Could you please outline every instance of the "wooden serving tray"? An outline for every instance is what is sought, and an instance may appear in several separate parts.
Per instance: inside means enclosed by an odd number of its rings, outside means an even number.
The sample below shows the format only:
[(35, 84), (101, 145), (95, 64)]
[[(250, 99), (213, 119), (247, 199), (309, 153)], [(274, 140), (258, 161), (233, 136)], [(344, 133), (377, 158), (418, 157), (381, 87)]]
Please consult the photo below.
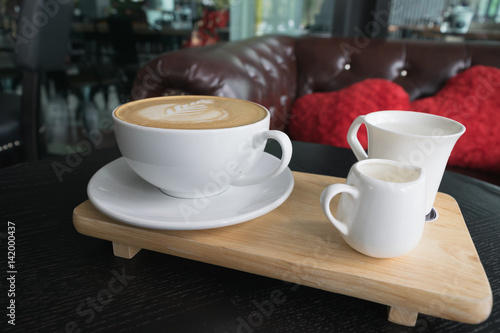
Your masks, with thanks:
[[(194, 231), (179, 231), (157, 230), (137, 227), (118, 222), (102, 214), (87, 200), (74, 209), (73, 222), (77, 231), (85, 235), (112, 241), (115, 256), (131, 258), (142, 248), (261, 275), (384, 304), (390, 307), (388, 319), (393, 322), (414, 327), (419, 313), (466, 323), (479, 323), (487, 319), (492, 309), (492, 292), (487, 278), (456, 201), (449, 195), (438, 193), (435, 203), (439, 216), (437, 220), (426, 224), (422, 240), (416, 248), (404, 256), (388, 259), (375, 259), (359, 253), (346, 244), (338, 232), (323, 214), (320, 204), (320, 194), (326, 186), (335, 183), (343, 183), (346, 179), (294, 172), (295, 188), (286, 202), (270, 213), (251, 221), (223, 228)], [(333, 199), (333, 208), (337, 204), (339, 197)]]

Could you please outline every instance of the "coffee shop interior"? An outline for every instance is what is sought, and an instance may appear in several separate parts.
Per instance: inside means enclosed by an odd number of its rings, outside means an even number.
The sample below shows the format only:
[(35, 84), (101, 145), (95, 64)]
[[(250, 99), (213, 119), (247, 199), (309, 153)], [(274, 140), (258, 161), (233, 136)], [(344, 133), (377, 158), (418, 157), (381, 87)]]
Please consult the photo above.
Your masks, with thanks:
[[(415, 332), (500, 332), (500, 25), (500, 0), (0, 0), (0, 241), (2, 332)], [(120, 120), (112, 111), (155, 104), (142, 99), (174, 95), (202, 95), (219, 97), (175, 97), (174, 108), (191, 111), (215, 100), (237, 99), (234, 105), (250, 105), (262, 114), (233, 127), (189, 130), (146, 127)], [(382, 248), (395, 241), (416, 249), (380, 254), (356, 249), (357, 238), (375, 238)], [(365, 225), (378, 218), (372, 227), (353, 227), (346, 217), (359, 212)], [(346, 186), (343, 195), (327, 189), (334, 185)], [(352, 180), (365, 184), (358, 190), (346, 182)], [(165, 108), (161, 97), (163, 114), (176, 113)], [(250, 147), (244, 157), (240, 147)], [(398, 178), (382, 178), (397, 173)]]
[(314, 0), (83, 0), (68, 1), (58, 0), (40, 1), (0, 0), (1, 25), (0, 84), (2, 110), (0, 114), (0, 162), (2, 167), (43, 157), (66, 155), (115, 146), (110, 113), (115, 107), (130, 100), (135, 75), (141, 67), (162, 54), (188, 48), (206, 48), (213, 44), (237, 41), (264, 35), (276, 34), (295, 36), (337, 36), (354, 37), (361, 41), (369, 38), (389, 40), (424, 40), (439, 43), (500, 43), (500, 1), (496, 0), (409, 0), (358, 0), (354, 1)]

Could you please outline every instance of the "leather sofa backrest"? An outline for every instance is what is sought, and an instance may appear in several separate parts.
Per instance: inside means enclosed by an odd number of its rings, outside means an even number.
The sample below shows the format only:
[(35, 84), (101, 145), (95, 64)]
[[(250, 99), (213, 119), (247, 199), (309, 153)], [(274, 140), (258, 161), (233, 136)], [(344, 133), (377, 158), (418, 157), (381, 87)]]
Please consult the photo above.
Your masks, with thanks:
[(150, 97), (175, 94), (216, 95), (249, 100), (263, 105), (271, 111), (271, 128), (284, 130), (293, 104), (298, 97), (315, 92), (335, 91), (367, 78), (384, 78), (400, 84), (409, 94), (412, 99), (433, 95), (452, 77), (462, 70), (478, 64), (500, 67), (500, 45), (479, 43), (443, 43), (432, 41), (403, 40), (391, 41), (373, 39), (353, 38), (294, 37), (274, 35), (268, 35), (239, 41), (220, 43), (207, 47), (184, 49), (165, 53), (139, 69), (131, 94), (132, 100)]
[(434, 94), (452, 77), (460, 71), (477, 64), (500, 67), (500, 45), (495, 44), (453, 43), (444, 43), (428, 41), (418, 41), (402, 40), (392, 41), (358, 38), (333, 38), (305, 37), (298, 40), (296, 44), (296, 52), (298, 71), (298, 80), (297, 97), (315, 92), (335, 91), (368, 78), (382, 78), (390, 80), (402, 86), (409, 94), (412, 100)]
[(295, 100), (297, 79), (297, 71), (295, 59), (295, 38), (286, 36), (266, 36), (234, 42), (220, 43), (210, 46), (186, 49), (166, 53), (154, 59), (140, 69), (136, 77), (131, 94), (132, 100), (165, 95), (182, 94), (207, 95), (222, 96), (247, 100), (261, 104), (268, 108), (271, 113), (271, 128), (284, 129), (288, 115)]

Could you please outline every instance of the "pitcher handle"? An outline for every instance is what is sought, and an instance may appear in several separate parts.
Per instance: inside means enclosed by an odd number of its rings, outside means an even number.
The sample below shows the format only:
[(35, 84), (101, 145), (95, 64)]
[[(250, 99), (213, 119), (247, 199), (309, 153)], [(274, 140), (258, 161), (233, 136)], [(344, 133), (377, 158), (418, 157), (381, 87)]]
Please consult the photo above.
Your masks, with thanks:
[(358, 139), (357, 134), (360, 127), (364, 122), (364, 114), (356, 118), (351, 125), (348, 131), (347, 138), (349, 144), (354, 154), (358, 160), (363, 160), (369, 158)]
[(331, 212), (330, 207), (330, 202), (335, 196), (344, 192), (350, 194), (356, 201), (359, 196), (359, 190), (355, 187), (351, 185), (343, 184), (333, 184), (324, 189), (321, 195), (321, 204), (323, 211), (326, 216), (331, 222), (339, 231), (339, 232), (345, 236), (349, 235), (349, 227), (346, 223), (339, 220), (335, 218)]

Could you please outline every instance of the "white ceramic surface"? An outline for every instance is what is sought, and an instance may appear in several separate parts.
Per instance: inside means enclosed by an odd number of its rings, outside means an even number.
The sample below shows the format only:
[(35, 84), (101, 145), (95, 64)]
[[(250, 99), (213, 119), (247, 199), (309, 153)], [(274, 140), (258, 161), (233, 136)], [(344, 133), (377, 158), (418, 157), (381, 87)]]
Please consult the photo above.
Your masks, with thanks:
[[(447, 162), (456, 142), (465, 131), (465, 127), (456, 121), (443, 117), (418, 112), (404, 111), (380, 111), (357, 117), (351, 125), (347, 137), (349, 144), (359, 161), (369, 158), (389, 159), (416, 166), (421, 167), (425, 170), (427, 182), (426, 207), (427, 214), (431, 211)], [(368, 155), (363, 149), (357, 137), (357, 133), (362, 123), (366, 125), (368, 133)]]
[[(232, 186), (223, 193), (209, 198), (187, 199), (182, 199), (169, 196), (163, 193), (157, 188), (143, 180), (129, 167), (124, 158), (119, 158), (100, 169), (91, 179), (88, 185), (88, 195), (90, 200), (97, 209), (110, 217), (122, 222), (146, 228), (173, 230), (196, 230), (222, 227), (244, 222), (261, 216), (275, 209), (285, 201), (293, 190), (294, 182), (293, 176), (289, 168), (276, 177), (258, 184), (244, 187)], [(265, 152), (258, 161), (255, 169), (249, 175), (254, 176), (260, 176), (275, 168), (279, 163), (279, 159)]]
[[(287, 168), (292, 154), (292, 145), (287, 135), (281, 131), (269, 130), (270, 122), (270, 115), (267, 109), (254, 103), (243, 101), (237, 101), (241, 103), (250, 103), (262, 108), (267, 114), (265, 118), (252, 124), (228, 128), (214, 129), (176, 129), (156, 128), (136, 125), (124, 121), (116, 117), (116, 109), (113, 114), (114, 131), (118, 146), (123, 156), (134, 171), (146, 181), (156, 186), (169, 195), (181, 198), (209, 197), (223, 192), (231, 185), (254, 185), (277, 176)], [(269, 170), (268, 174), (259, 173), (259, 177), (250, 177), (249, 173), (259, 159), (268, 139), (274, 139), (279, 143), (282, 149), (282, 158), (274, 170)], [(156, 98), (167, 105), (169, 97)], [(197, 96), (200, 100), (219, 98)], [(118, 108), (128, 107), (127, 103)], [(135, 101), (130, 103), (139, 103), (142, 101)]]
[[(349, 173), (345, 184), (334, 184), (327, 187), (321, 195), (321, 205), (326, 216), (340, 232), (345, 241), (354, 249), (366, 255), (379, 258), (387, 258), (403, 255), (415, 247), (421, 239), (425, 222), (425, 172), (420, 167), (406, 166), (396, 161), (376, 159), (367, 159), (354, 164)], [(330, 203), (333, 198), (341, 194), (337, 210), (337, 218), (330, 212)]]
[(454, 7), (450, 16), (451, 26), (451, 31), (457, 33), (463, 33), (463, 34), (467, 33), (470, 27), (472, 20), (474, 16), (474, 10), (467, 6), (457, 6)]

